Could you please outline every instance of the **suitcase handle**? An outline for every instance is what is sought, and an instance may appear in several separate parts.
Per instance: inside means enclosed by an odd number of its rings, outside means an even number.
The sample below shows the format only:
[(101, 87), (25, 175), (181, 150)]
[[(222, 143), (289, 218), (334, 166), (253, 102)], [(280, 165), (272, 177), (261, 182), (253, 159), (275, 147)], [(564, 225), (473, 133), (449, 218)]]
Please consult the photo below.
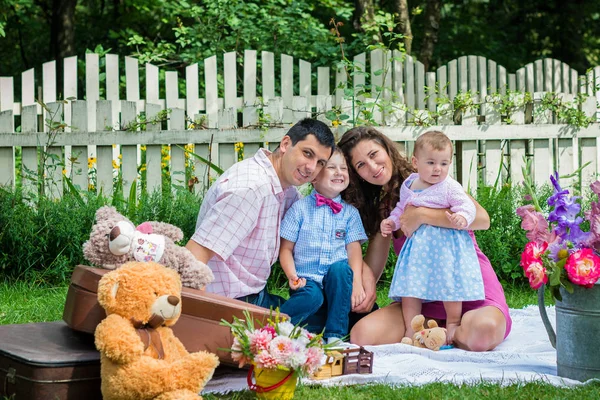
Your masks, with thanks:
[(7, 390), (8, 383), (13, 384), (15, 384), (15, 380), (16, 372), (15, 368), (10, 367), (9, 369), (8, 367), (7, 373), (4, 380), (3, 391), (4, 395), (8, 396), (8, 388)]

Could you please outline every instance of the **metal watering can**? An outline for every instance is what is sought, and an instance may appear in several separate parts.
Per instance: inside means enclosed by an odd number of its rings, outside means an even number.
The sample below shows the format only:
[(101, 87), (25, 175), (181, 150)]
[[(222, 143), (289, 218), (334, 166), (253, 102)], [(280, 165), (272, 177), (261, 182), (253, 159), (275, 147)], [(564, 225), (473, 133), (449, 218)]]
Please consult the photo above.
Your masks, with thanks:
[(559, 376), (581, 381), (600, 377), (600, 285), (596, 284), (591, 288), (574, 285), (574, 293), (569, 293), (561, 287), (562, 301), (556, 301), (556, 333), (554, 332), (547, 315), (544, 303), (544, 294), (545, 284), (538, 289), (538, 305), (541, 317), (552, 345), (557, 351), (557, 372)]

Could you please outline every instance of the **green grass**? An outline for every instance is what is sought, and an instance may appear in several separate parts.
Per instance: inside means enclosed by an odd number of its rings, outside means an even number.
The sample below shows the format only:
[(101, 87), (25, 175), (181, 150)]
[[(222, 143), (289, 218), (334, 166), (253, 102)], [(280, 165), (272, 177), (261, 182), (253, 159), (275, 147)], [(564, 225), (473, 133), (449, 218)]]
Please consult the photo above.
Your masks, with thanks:
[[(484, 382), (474, 386), (444, 384), (438, 383), (421, 386), (392, 387), (387, 385), (344, 386), (332, 387), (310, 386), (298, 386), (295, 395), (295, 399), (328, 400), (337, 399), (341, 400), (368, 399), (401, 399), (406, 400), (413, 399), (417, 400), (428, 399), (466, 399), (481, 400), (482, 398), (497, 399), (590, 399), (597, 398), (600, 391), (600, 384), (596, 383), (571, 389), (562, 388), (540, 383), (533, 383), (522, 385), (514, 385), (502, 387)], [(240, 400), (255, 399), (255, 395), (249, 391), (242, 391), (219, 396), (209, 394), (203, 395), (205, 400), (222, 399)]]
[(0, 325), (11, 324), (18, 324), (47, 321), (61, 320), (67, 290), (67, 286), (47, 287), (34, 285), (20, 281), (17, 282), (9, 283), (4, 282), (0, 283)]
[[(537, 383), (522, 384), (503, 387), (485, 382), (473, 386), (444, 384), (438, 383), (415, 387), (411, 386), (392, 387), (380, 384), (374, 385), (329, 387), (300, 385), (297, 389), (295, 398), (316, 400), (349, 399), (471, 399), (478, 400), (482, 398), (499, 399), (591, 399), (600, 397), (600, 384), (596, 383), (571, 389), (555, 387), (549, 384)], [(9, 324), (61, 320), (63, 308), (67, 286), (47, 287), (21, 282), (2, 282), (0, 286), (0, 324)], [(537, 293), (527, 288), (506, 287), (505, 291), (508, 303), (511, 308), (519, 308), (537, 303)], [(243, 400), (256, 398), (254, 393), (247, 390), (223, 395), (207, 394), (203, 396), (206, 400), (223, 399)], [(383, 306), (388, 303), (387, 290), (382, 288), (378, 293), (378, 303)]]

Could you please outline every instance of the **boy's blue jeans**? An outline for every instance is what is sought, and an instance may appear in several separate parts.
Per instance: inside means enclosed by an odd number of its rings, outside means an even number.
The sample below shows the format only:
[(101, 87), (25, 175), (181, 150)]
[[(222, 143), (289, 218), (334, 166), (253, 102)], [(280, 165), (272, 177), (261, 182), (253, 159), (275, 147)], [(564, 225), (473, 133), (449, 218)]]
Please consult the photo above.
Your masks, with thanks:
[(271, 308), (274, 309), (281, 306), (286, 300), (280, 296), (269, 293), (266, 287), (258, 293), (236, 298), (236, 300), (240, 300), (249, 303), (262, 307), (269, 309)]
[(353, 273), (347, 261), (341, 261), (330, 266), (329, 270), (323, 280), (323, 289), (315, 281), (307, 280), (306, 286), (295, 291), (290, 289), (290, 297), (280, 308), (282, 312), (290, 316), (293, 324), (306, 325), (306, 329), (312, 332), (320, 333), (325, 327), (324, 339), (332, 337), (341, 338), (348, 334), (349, 320), (349, 315), (351, 308), (351, 301), (353, 277)]

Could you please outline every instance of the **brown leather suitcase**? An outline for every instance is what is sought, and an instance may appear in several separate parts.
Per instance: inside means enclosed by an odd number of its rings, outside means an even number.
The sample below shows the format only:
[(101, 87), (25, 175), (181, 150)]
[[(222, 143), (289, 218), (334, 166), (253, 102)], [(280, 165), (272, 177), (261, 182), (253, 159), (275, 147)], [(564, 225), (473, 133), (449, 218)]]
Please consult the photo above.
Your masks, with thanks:
[[(184, 287), (182, 293), (182, 313), (180, 318), (173, 328), (175, 334), (190, 352), (204, 350), (217, 354), (222, 364), (237, 365), (230, 357), (230, 353), (218, 348), (230, 348), (233, 341), (229, 328), (219, 324), (222, 319), (232, 322), (233, 315), (243, 319), (243, 310), (249, 310), (254, 319), (264, 323), (270, 314), (270, 310), (237, 300), (199, 290)], [(105, 317), (105, 313), (97, 301), (97, 290), (99, 279), (110, 270), (78, 265), (74, 270), (68, 291), (63, 315), (63, 319), (72, 329), (83, 332), (93, 333), (99, 322)]]
[(71, 330), (63, 321), (0, 326), (0, 398), (8, 398), (16, 400), (40, 399), (65, 400), (85, 399), (90, 400), (101, 399), (100, 382), (100, 356), (94, 345), (93, 336)]

